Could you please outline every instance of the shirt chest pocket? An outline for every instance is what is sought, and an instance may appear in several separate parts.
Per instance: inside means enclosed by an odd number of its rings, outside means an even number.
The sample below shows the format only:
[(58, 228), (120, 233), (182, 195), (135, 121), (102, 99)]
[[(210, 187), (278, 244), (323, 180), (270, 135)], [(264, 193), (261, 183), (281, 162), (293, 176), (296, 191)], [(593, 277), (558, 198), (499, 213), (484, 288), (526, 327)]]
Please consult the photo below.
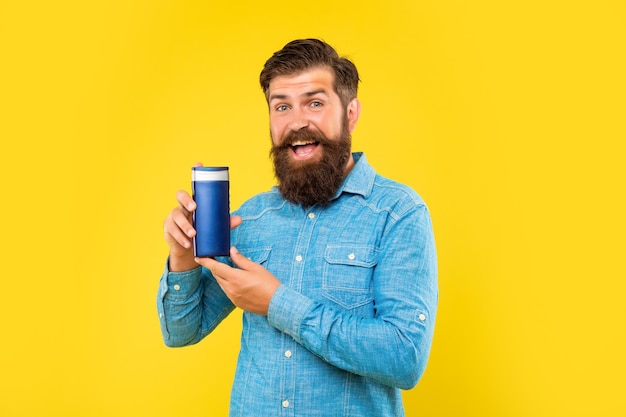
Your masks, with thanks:
[(375, 247), (367, 245), (346, 245), (328, 245), (325, 251), (322, 284), (322, 292), (323, 296), (346, 309), (354, 309), (373, 302), (372, 287), (372, 278), (378, 255)]

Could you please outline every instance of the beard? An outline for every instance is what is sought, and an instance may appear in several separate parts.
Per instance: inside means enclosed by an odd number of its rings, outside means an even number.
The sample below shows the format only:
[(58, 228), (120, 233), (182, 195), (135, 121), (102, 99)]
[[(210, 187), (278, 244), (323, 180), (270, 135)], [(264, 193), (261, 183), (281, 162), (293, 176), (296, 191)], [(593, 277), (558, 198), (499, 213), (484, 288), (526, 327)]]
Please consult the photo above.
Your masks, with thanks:
[[(278, 187), (282, 197), (289, 202), (308, 208), (316, 205), (327, 206), (335, 195), (343, 181), (345, 168), (349, 159), (351, 150), (351, 136), (346, 120), (344, 120), (341, 133), (338, 138), (329, 139), (320, 132), (306, 130), (293, 131), (287, 134), (281, 144), (273, 146), (270, 153), (273, 158), (275, 175), (278, 181)], [(290, 154), (292, 152), (291, 145), (299, 140), (315, 141), (321, 149), (321, 159), (301, 161), (293, 160)]]

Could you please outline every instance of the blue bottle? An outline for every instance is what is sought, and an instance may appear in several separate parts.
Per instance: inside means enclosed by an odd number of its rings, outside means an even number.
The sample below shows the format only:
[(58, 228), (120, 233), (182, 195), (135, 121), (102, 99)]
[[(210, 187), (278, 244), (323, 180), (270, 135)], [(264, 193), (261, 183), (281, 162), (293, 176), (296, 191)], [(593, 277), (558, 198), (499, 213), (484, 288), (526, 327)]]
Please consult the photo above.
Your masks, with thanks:
[(205, 257), (228, 256), (230, 248), (230, 222), (229, 199), (229, 182), (228, 167), (193, 167), (192, 172), (192, 191), (197, 207), (193, 214), (193, 225), (196, 231), (196, 235), (194, 239), (194, 255), (198, 257)]

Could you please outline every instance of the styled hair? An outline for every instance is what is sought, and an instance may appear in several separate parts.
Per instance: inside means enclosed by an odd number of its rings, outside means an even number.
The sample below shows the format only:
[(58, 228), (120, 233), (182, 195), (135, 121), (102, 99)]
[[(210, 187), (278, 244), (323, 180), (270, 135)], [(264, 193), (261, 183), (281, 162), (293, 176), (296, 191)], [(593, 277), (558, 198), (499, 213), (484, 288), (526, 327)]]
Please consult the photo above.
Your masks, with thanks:
[(269, 84), (275, 77), (287, 75), (294, 75), (313, 68), (325, 67), (330, 69), (334, 74), (334, 90), (338, 95), (345, 108), (357, 95), (359, 76), (356, 66), (347, 58), (339, 56), (333, 47), (318, 39), (302, 39), (289, 42), (280, 50), (276, 52), (266, 62), (260, 74), (260, 83), (267, 100), (269, 101)]

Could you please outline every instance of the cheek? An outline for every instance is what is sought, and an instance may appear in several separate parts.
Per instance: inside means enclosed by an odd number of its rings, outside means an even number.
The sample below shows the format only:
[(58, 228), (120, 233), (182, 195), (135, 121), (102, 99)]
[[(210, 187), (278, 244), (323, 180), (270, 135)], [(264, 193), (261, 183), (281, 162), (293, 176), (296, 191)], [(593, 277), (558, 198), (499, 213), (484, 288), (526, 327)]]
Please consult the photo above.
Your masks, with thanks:
[(282, 130), (277, 127), (277, 126), (272, 124), (271, 126), (270, 124), (270, 132), (273, 144), (277, 144), (280, 140), (282, 136)]
[(329, 138), (333, 138), (337, 137), (340, 132), (341, 122), (334, 117), (330, 118), (331, 117), (324, 119), (320, 120), (318, 126), (321, 131)]

